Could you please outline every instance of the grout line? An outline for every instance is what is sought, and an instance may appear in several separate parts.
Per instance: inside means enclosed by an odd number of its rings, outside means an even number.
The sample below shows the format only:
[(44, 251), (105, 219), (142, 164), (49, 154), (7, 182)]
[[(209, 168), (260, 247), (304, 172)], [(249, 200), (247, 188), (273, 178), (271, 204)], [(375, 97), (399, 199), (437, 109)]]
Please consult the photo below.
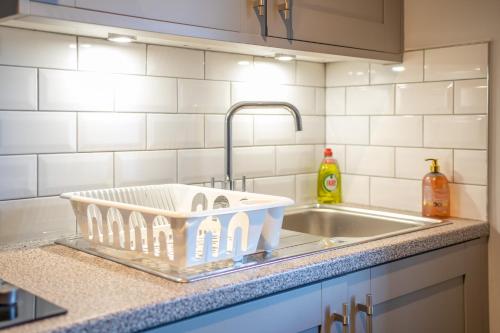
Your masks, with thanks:
[[(423, 55), (422, 58), (423, 58), (422, 75), (422, 82), (427, 82), (425, 78), (425, 74), (426, 58), (426, 49), (423, 49), (422, 51)], [(433, 81), (431, 82), (435, 82), (437, 81)]]
[(79, 153), (79, 132), (80, 134), (79, 127), (79, 112), (75, 112), (75, 121), (76, 133), (75, 143), (76, 147), (75, 148), (75, 152), (73, 153)]
[(39, 164), (40, 166), (39, 160), (39, 156), (37, 153), (36, 158), (36, 175), (37, 179), (36, 184), (36, 197), (38, 197), (40, 192), (40, 177)]
[(36, 110), (39, 111), (40, 109), (40, 69), (38, 68), (36, 68), (37, 77), (36, 82), (37, 86), (36, 90), (37, 96), (37, 105)]
[(116, 158), (115, 153), (117, 152), (113, 152), (112, 155), (112, 163), (113, 177), (112, 175), (113, 181), (113, 187), (116, 187), (116, 161), (115, 163)]
[(206, 80), (206, 50), (203, 50), (203, 80)]
[[(454, 149), (459, 150), (482, 151), (488, 151), (484, 148), (449, 147), (409, 146), (398, 146), (376, 145), (360, 144), (327, 142), (329, 143), (313, 143), (295, 144), (291, 143), (287, 144), (278, 144), (272, 145), (268, 144), (262, 145), (250, 145), (234, 146), (235, 149), (244, 148), (254, 148), (256, 149), (270, 147), (296, 147), (307, 146), (340, 145), (354, 147), (377, 148), (393, 148), (416, 149), (441, 150), (449, 150)], [(39, 153), (35, 152), (4, 154), (0, 154), (0, 157), (16, 156), (37, 155), (35, 154), (44, 155), (76, 154), (93, 153), (102, 153), (125, 152), (164, 151), (181, 150), (207, 150), (222, 149), (224, 146), (217, 146), (213, 147), (194, 147), (172, 148), (158, 148), (149, 150), (132, 148), (134, 149), (106, 150), (92, 150), (53, 152)]]
[(79, 41), (80, 37), (79, 36), (75, 36), (76, 38), (76, 71), (79, 71), (80, 69), (79, 63), (80, 53), (79, 49), (80, 39)]
[(149, 46), (147, 43), (145, 46), (145, 76), (149, 75), (148, 74), (148, 58)]

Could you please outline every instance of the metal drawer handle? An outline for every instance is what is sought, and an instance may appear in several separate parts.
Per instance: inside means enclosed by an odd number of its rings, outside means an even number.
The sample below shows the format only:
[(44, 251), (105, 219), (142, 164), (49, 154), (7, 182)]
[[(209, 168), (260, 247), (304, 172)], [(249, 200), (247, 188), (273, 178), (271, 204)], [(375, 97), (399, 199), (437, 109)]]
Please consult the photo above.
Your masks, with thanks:
[(256, 3), (257, 4), (253, 7), (256, 9), (258, 17), (259, 16), (264, 16), (265, 4), (265, 0), (257, 0)]
[(357, 303), (356, 306), (356, 311), (359, 312), (364, 312), (366, 315), (366, 331), (367, 333), (371, 333), (372, 331), (372, 324), (373, 308), (372, 295), (367, 293), (366, 298), (366, 304), (361, 304)]
[(343, 303), (342, 306), (342, 314), (339, 314), (334, 312), (332, 315), (332, 321), (337, 322), (341, 322), (344, 327), (348, 326), (349, 324), (348, 305), (347, 303)]
[(279, 5), (278, 8), (279, 12), (283, 15), (283, 19), (286, 21), (289, 19), (290, 15), (290, 11), (291, 11), (290, 7), (289, 0), (285, 0), (283, 4)]

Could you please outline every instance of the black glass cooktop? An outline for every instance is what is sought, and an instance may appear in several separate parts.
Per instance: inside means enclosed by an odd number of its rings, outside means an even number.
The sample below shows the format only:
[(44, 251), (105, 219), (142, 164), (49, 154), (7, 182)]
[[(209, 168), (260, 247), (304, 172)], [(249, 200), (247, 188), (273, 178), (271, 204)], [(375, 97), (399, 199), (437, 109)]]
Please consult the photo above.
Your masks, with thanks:
[(68, 311), (60, 307), (23, 289), (17, 289), (16, 302), (10, 305), (0, 305), (0, 330), (4, 328), (22, 324), (58, 315), (64, 314)]

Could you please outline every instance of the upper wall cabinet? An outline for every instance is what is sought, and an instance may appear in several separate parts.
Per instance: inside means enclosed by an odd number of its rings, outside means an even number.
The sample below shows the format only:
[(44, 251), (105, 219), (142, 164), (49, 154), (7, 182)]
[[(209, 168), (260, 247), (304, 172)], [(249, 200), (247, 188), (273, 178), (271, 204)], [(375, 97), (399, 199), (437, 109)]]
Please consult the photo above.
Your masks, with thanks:
[(259, 20), (252, 12), (253, 6), (246, 0), (133, 0), (76, 0), (75, 5), (77, 8), (81, 8), (111, 13), (156, 20), (202, 27), (223, 30), (238, 32), (242, 32), (259, 33)]
[(402, 2), (398, 0), (268, 0), (268, 35), (275, 37), (348, 47), (394, 53), (402, 53)]
[(136, 34), (140, 42), (167, 44), (172, 41), (191, 47), (269, 56), (279, 52), (293, 53), (306, 59), (326, 62), (331, 61), (345, 60), (344, 56), (398, 62), (402, 57), (402, 12), (403, 0), (181, 0), (0, 0), (0, 24), (10, 26), (100, 37), (107, 37), (108, 32)]

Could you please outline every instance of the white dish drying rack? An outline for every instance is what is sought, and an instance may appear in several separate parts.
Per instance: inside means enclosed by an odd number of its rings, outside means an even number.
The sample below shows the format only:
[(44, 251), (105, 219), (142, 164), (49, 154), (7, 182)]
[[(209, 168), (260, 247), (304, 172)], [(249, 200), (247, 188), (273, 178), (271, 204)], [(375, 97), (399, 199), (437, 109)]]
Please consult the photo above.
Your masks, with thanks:
[(225, 190), (178, 184), (157, 185), (118, 188), (65, 193), (60, 196), (71, 201), (82, 237), (98, 245), (120, 250), (132, 251), (151, 257), (162, 259), (172, 267), (183, 268), (206, 264), (211, 262), (230, 259), (237, 261), (246, 255), (261, 251), (270, 251), (278, 246), (285, 206), (293, 205), (294, 201), (288, 198), (275, 196)]

